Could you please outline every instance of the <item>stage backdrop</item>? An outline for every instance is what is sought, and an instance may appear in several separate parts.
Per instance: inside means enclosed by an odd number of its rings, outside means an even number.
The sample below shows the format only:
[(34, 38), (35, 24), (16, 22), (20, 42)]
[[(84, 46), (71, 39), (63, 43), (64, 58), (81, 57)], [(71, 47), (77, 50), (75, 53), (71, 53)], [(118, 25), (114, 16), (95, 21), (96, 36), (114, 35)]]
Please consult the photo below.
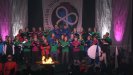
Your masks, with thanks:
[(27, 7), (28, 9), (27, 4), (27, 0), (0, 0), (0, 34), (2, 37), (4, 41), (5, 37), (5, 36), (9, 35), (13, 37), (18, 33), (19, 29), (22, 29), (26, 27), (27, 25), (27, 15), (28, 17), (27, 12)]
[[(107, 32), (111, 33), (110, 34), (111, 39), (112, 37), (112, 47), (111, 51), (115, 50), (116, 46), (117, 46), (119, 50), (120, 50), (124, 49), (127, 53), (132, 51), (132, 46), (131, 48), (132, 42), (131, 43), (132, 39), (132, 28), (131, 30), (132, 26), (132, 0), (96, 0), (96, 19), (95, 23), (98, 31), (99, 33), (100, 31), (101, 37)], [(128, 56), (127, 54), (126, 56)]]
[(54, 25), (60, 25), (58, 26), (63, 27), (63, 25), (69, 25), (67, 26), (74, 28), (72, 27), (77, 27), (78, 30), (81, 29), (82, 25), (82, 1), (84, 0), (76, 0), (76, 3), (75, 0), (42, 0), (43, 12), (43, 23), (44, 29), (49, 28), (50, 28), (50, 29), (54, 27)]

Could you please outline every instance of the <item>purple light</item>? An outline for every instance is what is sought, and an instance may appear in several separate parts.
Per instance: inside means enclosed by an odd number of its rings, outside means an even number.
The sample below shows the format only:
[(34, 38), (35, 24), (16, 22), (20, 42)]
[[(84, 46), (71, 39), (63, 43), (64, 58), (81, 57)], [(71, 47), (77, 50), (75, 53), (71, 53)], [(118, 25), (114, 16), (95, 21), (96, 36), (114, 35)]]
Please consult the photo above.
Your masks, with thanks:
[(5, 40), (5, 36), (7, 36), (9, 31), (9, 25), (8, 27), (9, 23), (8, 22), (4, 22), (0, 24), (1, 26), (2, 24), (0, 31), (1, 29), (0, 33), (1, 32), (2, 39)]
[(116, 33), (114, 33), (116, 41), (118, 41), (118, 42), (122, 40), (125, 28), (125, 25), (121, 23), (123, 22), (120, 22), (119, 20), (115, 22), (114, 25), (114, 32)]
[(128, 9), (128, 0), (113, 0), (113, 11), (112, 9), (113, 13), (113, 23), (114, 27), (113, 30), (114, 28), (114, 33), (115, 39), (117, 42), (121, 42), (122, 41), (125, 30), (127, 17), (128, 12), (127, 7)]
[(9, 18), (11, 13), (10, 10), (10, 1), (8, 0), (1, 0), (0, 5), (0, 33), (2, 37), (3, 40), (5, 40), (5, 36), (7, 36), (9, 32), (10, 24), (10, 18)]

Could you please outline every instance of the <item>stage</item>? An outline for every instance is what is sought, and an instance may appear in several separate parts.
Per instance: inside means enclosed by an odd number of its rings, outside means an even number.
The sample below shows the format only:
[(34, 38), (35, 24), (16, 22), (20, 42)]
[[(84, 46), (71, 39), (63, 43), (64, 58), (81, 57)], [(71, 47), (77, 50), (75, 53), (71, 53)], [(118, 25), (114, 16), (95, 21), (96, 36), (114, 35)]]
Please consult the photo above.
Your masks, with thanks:
[(80, 67), (79, 65), (75, 65), (71, 64), (72, 65), (64, 64), (48, 64), (44, 65), (36, 64), (37, 65), (29, 64), (32, 66), (22, 64), (21, 63), (18, 67), (17, 75), (133, 75), (132, 68), (133, 70), (133, 65), (131, 64), (121, 64), (124, 66), (118, 67), (120, 68), (116, 70), (114, 69), (108, 68), (106, 72), (103, 72), (97, 69), (95, 69), (91, 67), (89, 68), (87, 72), (80, 72)]

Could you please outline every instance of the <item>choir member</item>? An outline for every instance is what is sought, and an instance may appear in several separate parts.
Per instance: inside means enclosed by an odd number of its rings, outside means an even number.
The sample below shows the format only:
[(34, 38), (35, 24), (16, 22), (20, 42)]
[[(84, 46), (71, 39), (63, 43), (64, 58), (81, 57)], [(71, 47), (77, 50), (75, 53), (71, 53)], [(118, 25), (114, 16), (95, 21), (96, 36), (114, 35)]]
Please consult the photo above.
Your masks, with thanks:
[(64, 63), (65, 59), (67, 64), (69, 60), (69, 55), (68, 57), (69, 53), (68, 55), (69, 51), (69, 43), (68, 38), (69, 37), (65, 36), (63, 41), (61, 41), (62, 53), (62, 63)]
[(79, 42), (78, 37), (75, 37), (73, 42), (72, 43), (73, 47), (73, 51), (74, 63), (76, 65), (80, 64), (80, 40)]
[(17, 63), (12, 60), (13, 59), (12, 55), (8, 55), (7, 59), (9, 60), (5, 63), (4, 68), (4, 75), (16, 75), (17, 67)]

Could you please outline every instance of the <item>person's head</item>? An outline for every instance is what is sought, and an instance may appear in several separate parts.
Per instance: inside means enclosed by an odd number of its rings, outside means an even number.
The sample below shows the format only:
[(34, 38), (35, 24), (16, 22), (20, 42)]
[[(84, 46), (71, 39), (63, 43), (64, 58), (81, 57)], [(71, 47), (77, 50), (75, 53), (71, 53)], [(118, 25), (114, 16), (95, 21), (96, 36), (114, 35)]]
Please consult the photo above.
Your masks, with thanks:
[(103, 39), (107, 38), (106, 37), (106, 35), (103, 35)]
[(83, 40), (83, 39), (82, 35), (79, 35), (79, 39), (82, 40)]
[(37, 38), (38, 40), (36, 33), (33, 38), (35, 42), (36, 40), (37, 42)]
[(96, 27), (94, 27), (94, 32), (97, 32)]
[(53, 34), (52, 32), (51, 37), (54, 38), (55, 36), (54, 32)]
[(12, 55), (8, 55), (7, 57), (8, 61), (12, 61)]
[(104, 43), (107, 43), (107, 40), (106, 39), (102, 39), (103, 44)]
[(24, 39), (25, 42), (28, 42), (28, 38), (26, 36)]
[(76, 27), (75, 29), (74, 27), (73, 32), (76, 33), (77, 31)]
[(23, 30), (21, 29), (19, 29), (19, 34), (23, 33)]
[(97, 37), (93, 37), (93, 40), (97, 40)]
[(12, 41), (11, 37), (8, 37), (8, 42), (11, 42)]
[(44, 39), (44, 43), (47, 45), (48, 44), (48, 40), (46, 39)]
[(42, 31), (42, 28), (40, 27), (37, 29), (40, 31)]
[(71, 34), (70, 37), (72, 39), (74, 39), (74, 34)]
[(93, 37), (93, 45), (97, 45), (98, 43), (97, 37)]
[(109, 37), (109, 33), (107, 31), (105, 35), (107, 36), (105, 37)]
[(78, 41), (78, 37), (74, 37), (74, 41)]
[(66, 35), (64, 38), (64, 41), (67, 41), (68, 39), (68, 37)]
[(88, 31), (89, 32), (91, 32), (91, 28), (89, 26)]
[(91, 40), (91, 36), (89, 34), (87, 37), (87, 40)]
[(44, 36), (41, 37), (42, 41), (43, 40), (47, 38)]
[(28, 32), (29, 30), (27, 26), (25, 29), (25, 32)]
[(56, 24), (54, 28), (56, 29), (59, 29), (59, 26), (57, 25)]
[(32, 31), (35, 32), (36, 31), (35, 27), (32, 27)]
[(64, 39), (64, 35), (62, 33), (61, 37), (62, 41)]
[(15, 40), (19, 40), (19, 36), (15, 36)]
[(64, 29), (67, 29), (68, 28), (67, 25), (64, 25)]

